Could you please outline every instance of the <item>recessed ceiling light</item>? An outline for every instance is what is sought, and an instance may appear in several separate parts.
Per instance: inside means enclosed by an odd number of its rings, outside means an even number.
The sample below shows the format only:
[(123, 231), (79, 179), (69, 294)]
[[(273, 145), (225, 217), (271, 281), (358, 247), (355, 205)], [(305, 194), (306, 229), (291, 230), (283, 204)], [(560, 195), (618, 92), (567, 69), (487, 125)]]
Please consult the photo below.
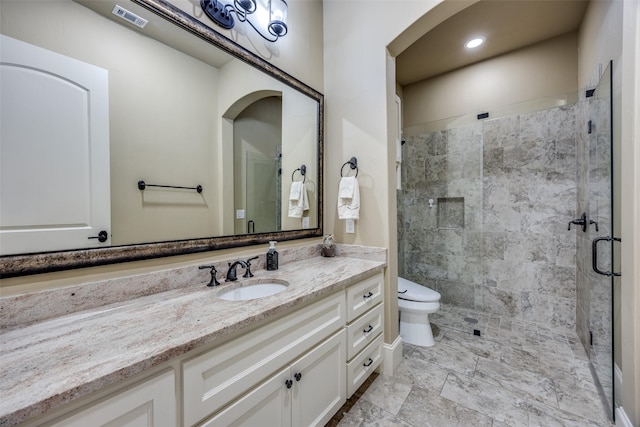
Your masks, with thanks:
[(471, 39), (465, 43), (465, 47), (469, 49), (472, 49), (478, 47), (484, 43), (486, 39), (484, 38), (486, 37), (473, 37), (475, 38)]

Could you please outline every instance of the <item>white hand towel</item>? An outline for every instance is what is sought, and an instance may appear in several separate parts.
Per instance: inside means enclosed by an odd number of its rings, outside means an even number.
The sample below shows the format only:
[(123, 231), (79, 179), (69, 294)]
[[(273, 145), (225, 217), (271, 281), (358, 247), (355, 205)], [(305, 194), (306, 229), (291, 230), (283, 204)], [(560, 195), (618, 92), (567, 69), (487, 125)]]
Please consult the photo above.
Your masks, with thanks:
[(303, 183), (300, 181), (296, 181), (298, 182), (292, 182), (290, 189), (290, 193), (289, 198), (290, 201), (296, 201), (300, 199), (301, 193), (301, 188)]
[[(289, 204), (288, 213), (288, 217), (295, 218), (302, 218), (304, 211), (309, 210), (309, 205), (307, 191), (304, 182), (293, 182), (291, 187)], [(293, 195), (294, 191), (293, 190), (295, 186), (297, 189), (296, 195)], [(297, 197), (294, 200), (293, 197)]]
[[(338, 215), (339, 219), (359, 219), (360, 201), (358, 182), (356, 177), (343, 177), (341, 180), (338, 199)], [(351, 197), (341, 197), (341, 192), (340, 190), (343, 186), (342, 181), (349, 178), (352, 180), (353, 190)], [(350, 185), (349, 183), (345, 183), (345, 187)]]
[(303, 183), (301, 186), (301, 192), (303, 200), (302, 205), (303, 212), (309, 210), (309, 200), (305, 184)]
[(339, 188), (339, 197), (346, 199), (353, 198), (354, 191), (357, 184), (357, 179), (354, 175), (353, 177), (342, 177), (340, 181)]

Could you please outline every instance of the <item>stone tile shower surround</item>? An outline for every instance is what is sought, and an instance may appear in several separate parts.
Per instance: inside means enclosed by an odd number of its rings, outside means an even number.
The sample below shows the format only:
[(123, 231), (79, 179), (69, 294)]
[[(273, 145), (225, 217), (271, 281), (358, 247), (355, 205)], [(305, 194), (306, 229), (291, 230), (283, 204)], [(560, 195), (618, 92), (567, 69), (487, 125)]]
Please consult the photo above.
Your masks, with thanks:
[[(530, 113), (485, 120), (444, 130), (407, 137), (403, 149), (403, 188), (398, 194), (399, 271), (401, 275), (440, 291), (444, 303), (551, 326), (574, 329), (576, 324), (576, 239), (574, 230), (567, 231), (567, 223), (576, 217), (576, 106), (562, 106)], [(439, 210), (451, 204), (463, 203), (452, 213), (463, 217), (438, 223)], [(429, 209), (428, 199), (438, 202)]]

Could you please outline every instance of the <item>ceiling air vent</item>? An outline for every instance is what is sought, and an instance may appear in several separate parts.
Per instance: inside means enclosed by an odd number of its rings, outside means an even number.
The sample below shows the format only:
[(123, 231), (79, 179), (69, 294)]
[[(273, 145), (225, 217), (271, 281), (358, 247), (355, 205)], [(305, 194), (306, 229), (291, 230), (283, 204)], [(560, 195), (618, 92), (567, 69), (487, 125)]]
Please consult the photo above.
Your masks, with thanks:
[(118, 16), (139, 27), (144, 28), (149, 21), (125, 9), (118, 5), (115, 5), (112, 13), (117, 16)]

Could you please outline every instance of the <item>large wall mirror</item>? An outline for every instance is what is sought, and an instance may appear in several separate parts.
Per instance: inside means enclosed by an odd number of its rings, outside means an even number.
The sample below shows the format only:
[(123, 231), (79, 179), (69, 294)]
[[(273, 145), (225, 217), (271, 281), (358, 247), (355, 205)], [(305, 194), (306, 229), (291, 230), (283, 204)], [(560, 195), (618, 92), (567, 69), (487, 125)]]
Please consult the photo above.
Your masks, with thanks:
[[(289, 240), (322, 235), (323, 95), (216, 32), (205, 18), (191, 16), (199, 2), (150, 0), (113, 1), (65, 0), (55, 1), (1, 2), (3, 91), (19, 87), (23, 79), (31, 94), (3, 95), (2, 110), (13, 112), (3, 116), (3, 138), (13, 131), (14, 144), (2, 142), (2, 213), (0, 221), (0, 274), (5, 277), (242, 246), (276, 240)], [(81, 105), (74, 111), (64, 96), (52, 95), (59, 105), (40, 100), (56, 72), (47, 71), (49, 57), (53, 63), (60, 58), (82, 68), (81, 79), (94, 72), (104, 88), (78, 96)], [(22, 61), (22, 42), (34, 47), (37, 61), (44, 61), (44, 83), (31, 75), (35, 66), (18, 67), (9, 56), (13, 48)], [(112, 12), (117, 5), (149, 21), (142, 29)], [(303, 181), (307, 205), (300, 209), (301, 197), (291, 197), (292, 182)], [(92, 83), (78, 84), (64, 76), (60, 80), (73, 86), (69, 99), (75, 99), (76, 86), (84, 90)], [(75, 114), (89, 120), (74, 127), (63, 122)], [(77, 126), (79, 138), (78, 148), (69, 148), (68, 140)], [(58, 142), (47, 125), (64, 130)], [(30, 74), (23, 78), (15, 69), (27, 69)], [(104, 112), (89, 102), (104, 102)], [(32, 117), (49, 117), (50, 123), (42, 123)], [(92, 146), (103, 138), (107, 148)], [(96, 101), (101, 89), (106, 99)], [(101, 168), (107, 177), (96, 178)], [(103, 136), (92, 135), (103, 128)]]

